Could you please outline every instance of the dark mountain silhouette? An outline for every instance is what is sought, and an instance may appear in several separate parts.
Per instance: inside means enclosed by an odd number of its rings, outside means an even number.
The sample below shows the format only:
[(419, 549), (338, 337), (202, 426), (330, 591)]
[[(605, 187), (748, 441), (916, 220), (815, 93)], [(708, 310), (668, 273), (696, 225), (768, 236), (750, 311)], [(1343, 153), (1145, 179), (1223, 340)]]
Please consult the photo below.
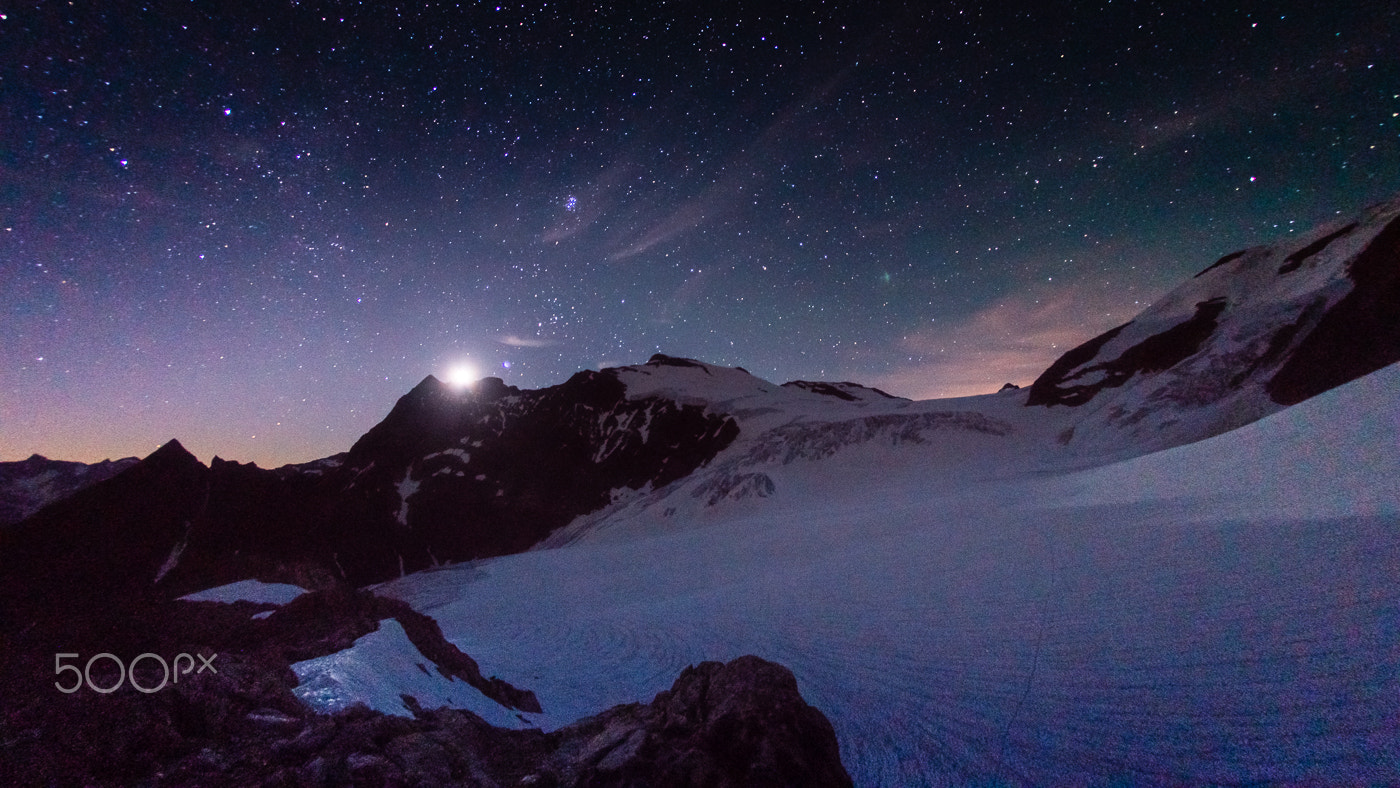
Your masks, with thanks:
[(138, 462), (138, 458), (132, 457), (89, 464), (77, 462), (53, 460), (35, 454), (24, 460), (15, 462), (0, 462), (0, 528), (20, 521), (30, 516), (49, 503), (68, 497), (83, 488), (112, 477)]
[(631, 400), (614, 373), (585, 371), (560, 386), (524, 392), (489, 378), (458, 392), (430, 376), (400, 399), (388, 415), (340, 458), (270, 470), (215, 458), (206, 468), (174, 440), (117, 477), (91, 487), (12, 528), (0, 543), (7, 564), (26, 568), (3, 579), (12, 612), (54, 588), (93, 589), (94, 601), (137, 592), (173, 596), (251, 576), (321, 587), (334, 580), (360, 586), (438, 564), (523, 551), (570, 520), (609, 503), (613, 489), (660, 487), (687, 474), (731, 442), (739, 431), (733, 420), (657, 396)]

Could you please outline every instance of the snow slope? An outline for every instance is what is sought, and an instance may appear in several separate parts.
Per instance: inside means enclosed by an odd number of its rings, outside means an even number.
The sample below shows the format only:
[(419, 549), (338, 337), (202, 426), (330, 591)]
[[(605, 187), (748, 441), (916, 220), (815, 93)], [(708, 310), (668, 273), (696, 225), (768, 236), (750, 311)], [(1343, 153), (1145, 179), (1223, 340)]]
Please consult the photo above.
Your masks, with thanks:
[[(491, 673), (537, 692), (545, 711), (535, 722), (552, 728), (620, 702), (648, 699), (689, 663), (754, 653), (791, 667), (806, 698), (832, 719), (845, 762), (859, 785), (1277, 782), (1392, 783), (1400, 780), (1400, 491), (1396, 417), (1400, 370), (1393, 366), (1252, 424), (1207, 441), (1090, 470), (1048, 471), (1044, 457), (1029, 456), (1012, 472), (964, 475), (955, 485), (938, 483), (947, 443), (937, 439), (866, 454), (858, 441), (822, 456), (775, 464), (776, 495), (725, 501), (701, 523), (661, 528), (664, 518), (636, 516), (627, 528), (594, 522), (566, 546), (412, 575), (378, 588), (437, 618), (447, 636)], [(336, 658), (364, 665), (362, 697), (391, 697), (397, 679), (356, 648)], [(963, 411), (980, 401), (994, 420), (1016, 392), (962, 401)], [(922, 475), (860, 465), (891, 457), (932, 471)], [(955, 437), (994, 446), (1001, 435), (955, 432)]]
[(1395, 365), (1347, 384), (1343, 392), (1324, 394), (1330, 404), (1289, 408), (1228, 434), (1065, 477), (1036, 491), (1041, 500), (1057, 500), (1069, 506), (1166, 500), (1193, 509), (1225, 509), (1237, 516), (1307, 518), (1345, 517), (1359, 515), (1400, 518), (1400, 407), (1400, 376)]
[(773, 384), (741, 370), (676, 359), (685, 366), (644, 365), (610, 370), (626, 384), (628, 397), (638, 398), (663, 394), (737, 421), (740, 435), (706, 465), (677, 482), (658, 489), (615, 489), (612, 505), (580, 518), (544, 539), (536, 549), (561, 547), (582, 539), (624, 539), (726, 522), (734, 516), (776, 512), (803, 501), (865, 496), (870, 490), (901, 484), (923, 489), (956, 487), (974, 481), (1084, 465), (1087, 461), (1077, 452), (1066, 451), (1056, 438), (1079, 416), (1074, 411), (1024, 408), (1026, 391), (1008, 390), (994, 395), (914, 402), (852, 384)]

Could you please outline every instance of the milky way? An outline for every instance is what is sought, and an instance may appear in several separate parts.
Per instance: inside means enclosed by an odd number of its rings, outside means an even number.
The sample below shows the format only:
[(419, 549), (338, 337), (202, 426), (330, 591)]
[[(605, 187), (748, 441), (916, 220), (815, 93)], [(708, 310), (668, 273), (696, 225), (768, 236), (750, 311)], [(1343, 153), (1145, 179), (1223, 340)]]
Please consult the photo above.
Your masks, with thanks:
[(37, 2), (0, 7), (0, 459), (141, 456), (173, 436), (197, 453), (275, 465), (342, 452), (419, 379), (464, 365), (527, 388), (552, 384), (583, 368), (643, 361), (656, 351), (740, 366), (769, 379), (851, 379), (915, 397), (973, 394), (1028, 380), (1066, 348), (1127, 319), (1170, 287), (1225, 253), (1302, 230), (1400, 191), (1400, 17), (1385, 3), (784, 4), (633, 3), (459, 4)]

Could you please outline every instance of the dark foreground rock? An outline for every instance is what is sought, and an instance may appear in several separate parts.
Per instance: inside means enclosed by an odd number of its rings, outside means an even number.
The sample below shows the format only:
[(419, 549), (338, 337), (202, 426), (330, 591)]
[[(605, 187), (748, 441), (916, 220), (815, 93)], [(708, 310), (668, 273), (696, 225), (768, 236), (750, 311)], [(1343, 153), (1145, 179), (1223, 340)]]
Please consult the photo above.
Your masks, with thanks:
[[(290, 663), (343, 650), (390, 618), (397, 620), (415, 646), (440, 674), (467, 682), (506, 708), (535, 713), (541, 708), (533, 693), (481, 673), (475, 661), (444, 638), (435, 620), (396, 600), (344, 588), (304, 595), (280, 608), (252, 603), (167, 602), (131, 609), (119, 620), (94, 611), (5, 633), (7, 661), (0, 665), (0, 755), (5, 785), (184, 786), (516, 786), (849, 785), (831, 724), (801, 698), (791, 672), (753, 656), (686, 669), (670, 691), (659, 693), (652, 703), (623, 705), (554, 732), (497, 729), (467, 710), (423, 710), (409, 695), (403, 699), (414, 718), (386, 715), (358, 706), (332, 716), (313, 713), (293, 693), (297, 680)], [(72, 674), (55, 674), (55, 653), (77, 654), (66, 663), (84, 667), (91, 655), (108, 652), (131, 664), (137, 654), (193, 654), (195, 667), (208, 658), (211, 667), (162, 686), (163, 675), (156, 659), (143, 660), (135, 673), (141, 686), (160, 690), (146, 694), (121, 683), (113, 660), (100, 660), (89, 671), (95, 687), (120, 687), (107, 695), (83, 687), (70, 695), (59, 690), (74, 683)]]
[(707, 662), (685, 669), (669, 691), (660, 692), (651, 703), (619, 706), (548, 735), (556, 749), (543, 762), (542, 769), (525, 777), (538, 785), (623, 786), (850, 786), (852, 781), (840, 763), (835, 731), (825, 717), (802, 699), (791, 671), (755, 656), (744, 656), (727, 663)]
[(424, 710), (405, 695), (415, 719), (382, 715), (357, 707), (335, 715), (284, 720), (271, 711), (224, 745), (209, 747), (166, 765), (154, 785), (392, 786), (851, 786), (851, 780), (841, 765), (834, 731), (825, 718), (801, 699), (791, 673), (780, 666), (749, 655), (725, 664), (709, 662), (685, 670), (670, 691), (659, 693), (652, 703), (619, 706), (551, 733), (497, 729), (470, 712), (453, 709)]

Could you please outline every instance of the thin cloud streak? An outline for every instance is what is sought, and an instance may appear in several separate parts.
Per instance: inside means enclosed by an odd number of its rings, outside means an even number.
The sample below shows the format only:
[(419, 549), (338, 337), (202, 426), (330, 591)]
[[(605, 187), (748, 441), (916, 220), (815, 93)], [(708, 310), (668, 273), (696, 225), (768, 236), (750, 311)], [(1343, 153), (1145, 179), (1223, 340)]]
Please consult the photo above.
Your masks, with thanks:
[(621, 260), (641, 254), (654, 247), (726, 216), (746, 200), (751, 199), (755, 189), (768, 177), (773, 167), (770, 160), (784, 157), (783, 142), (797, 127), (801, 121), (822, 106), (849, 77), (854, 66), (848, 66), (820, 85), (784, 107), (758, 135), (756, 139), (722, 166), (711, 184), (631, 242), (610, 256), (611, 260)]
[(528, 338), (518, 337), (514, 335), (506, 335), (495, 339), (495, 341), (503, 345), (512, 347), (531, 348), (539, 348), (550, 347), (558, 344), (558, 342), (551, 340), (535, 338)]

